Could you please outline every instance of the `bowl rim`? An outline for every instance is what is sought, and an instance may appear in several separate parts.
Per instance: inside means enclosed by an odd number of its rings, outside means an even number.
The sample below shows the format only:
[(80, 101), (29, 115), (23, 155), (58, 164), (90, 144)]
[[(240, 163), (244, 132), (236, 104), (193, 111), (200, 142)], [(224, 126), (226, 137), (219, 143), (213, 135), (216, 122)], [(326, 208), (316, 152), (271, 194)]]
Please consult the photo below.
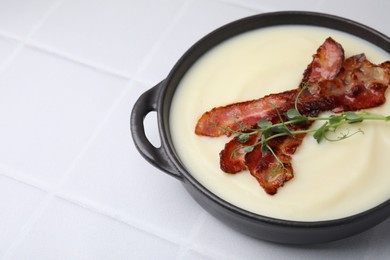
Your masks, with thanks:
[[(203, 37), (190, 47), (175, 64), (160, 88), (158, 104), (158, 110), (163, 112), (157, 115), (158, 119), (161, 143), (167, 150), (167, 156), (183, 177), (182, 180), (185, 184), (189, 183), (210, 200), (232, 213), (236, 214), (249, 220), (282, 227), (303, 228), (324, 228), (334, 226), (339, 226), (348, 223), (363, 220), (368, 216), (377, 212), (386, 210), (390, 213), (390, 198), (374, 207), (353, 215), (334, 219), (314, 221), (304, 221), (284, 219), (263, 215), (249, 211), (233, 204), (216, 195), (196, 179), (185, 167), (180, 161), (170, 137), (169, 123), (164, 119), (169, 117), (170, 100), (165, 98), (167, 95), (172, 97), (174, 91), (169, 90), (173, 85), (175, 90), (181, 78), (194, 62), (213, 47), (226, 40), (237, 35), (248, 31), (272, 26), (285, 25), (305, 25), (323, 27), (333, 29), (351, 34), (370, 42), (384, 50), (390, 53), (390, 38), (374, 29), (358, 22), (334, 15), (324, 13), (305, 11), (279, 11), (259, 14), (243, 18), (226, 24), (214, 30)], [(241, 27), (241, 31), (237, 32), (237, 27)], [(258, 23), (264, 24), (258, 28)], [(178, 74), (182, 76), (177, 79)], [(236, 30), (230, 31), (233, 27)], [(345, 26), (340, 29), (340, 25)]]

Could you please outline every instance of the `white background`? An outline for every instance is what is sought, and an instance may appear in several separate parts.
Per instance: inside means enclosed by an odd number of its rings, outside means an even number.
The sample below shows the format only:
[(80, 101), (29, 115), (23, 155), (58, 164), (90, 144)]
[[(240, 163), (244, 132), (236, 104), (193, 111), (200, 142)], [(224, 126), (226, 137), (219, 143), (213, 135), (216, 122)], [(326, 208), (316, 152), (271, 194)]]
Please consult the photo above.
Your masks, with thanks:
[[(390, 0), (359, 1), (323, 0), (304, 1), (262, 0), (160, 0), (156, 1), (106, 0), (0, 0), (0, 258), (5, 259), (276, 259), (310, 259), (314, 258), (373, 259), (389, 258), (390, 220), (360, 235), (340, 241), (321, 245), (296, 247), (280, 245), (257, 240), (233, 231), (202, 209), (187, 193), (180, 182), (148, 164), (134, 148), (129, 129), (129, 117), (133, 104), (140, 94), (164, 79), (179, 57), (196, 41), (214, 29), (236, 19), (265, 12), (287, 10), (307, 10), (329, 13), (359, 21), (390, 36), (389, 18)], [(152, 115), (145, 123), (151, 140), (158, 143), (157, 125)]]

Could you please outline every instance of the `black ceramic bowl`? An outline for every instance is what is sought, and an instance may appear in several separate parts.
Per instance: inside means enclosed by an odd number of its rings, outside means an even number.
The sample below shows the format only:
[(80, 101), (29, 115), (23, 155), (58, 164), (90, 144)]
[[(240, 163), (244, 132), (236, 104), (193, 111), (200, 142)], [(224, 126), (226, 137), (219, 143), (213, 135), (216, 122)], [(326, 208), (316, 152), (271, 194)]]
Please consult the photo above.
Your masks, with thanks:
[[(235, 206), (216, 196), (197, 181), (184, 167), (176, 153), (172, 142), (169, 123), (170, 105), (176, 89), (183, 76), (188, 70), (204, 53), (225, 40), (250, 30), (277, 25), (310, 25), (334, 29), (354, 35), (370, 42), (390, 53), (390, 38), (368, 27), (346, 19), (325, 14), (306, 12), (277, 12), (257, 15), (239, 20), (224, 26), (212, 32), (196, 43), (184, 54), (171, 71), (167, 78), (140, 96), (132, 111), (130, 124), (133, 138), (136, 146), (143, 157), (156, 167), (178, 179), (182, 182), (187, 190), (197, 202), (213, 215), (234, 229), (254, 237), (275, 242), (293, 244), (305, 244), (327, 242), (348, 237), (366, 230), (387, 219), (390, 214), (390, 199), (374, 208), (353, 216), (334, 220), (313, 222), (293, 221), (272, 218), (252, 213)], [(161, 147), (156, 148), (150, 143), (145, 134), (143, 121), (146, 115), (152, 111), (156, 111), (161, 141)]]

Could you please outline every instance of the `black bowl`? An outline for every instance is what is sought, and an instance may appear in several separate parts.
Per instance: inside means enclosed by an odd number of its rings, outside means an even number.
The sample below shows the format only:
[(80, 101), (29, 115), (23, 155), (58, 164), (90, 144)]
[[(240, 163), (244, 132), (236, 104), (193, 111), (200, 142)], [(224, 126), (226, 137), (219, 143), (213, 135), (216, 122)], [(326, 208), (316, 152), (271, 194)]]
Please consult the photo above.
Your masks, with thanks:
[[(306, 244), (328, 242), (352, 236), (368, 229), (387, 219), (390, 213), (390, 199), (375, 207), (359, 214), (344, 218), (334, 220), (309, 222), (303, 221), (292, 221), (267, 217), (244, 210), (225, 201), (211, 192), (197, 181), (186, 169), (181, 163), (171, 139), (169, 120), (170, 105), (176, 89), (183, 76), (194, 63), (207, 51), (229, 38), (250, 30), (278, 25), (310, 25), (334, 29), (351, 34), (368, 41), (390, 53), (390, 38), (366, 26), (350, 20), (326, 14), (307, 12), (276, 12), (257, 15), (242, 19), (226, 25), (210, 33), (195, 44), (184, 54), (171, 71), (167, 78), (140, 96), (132, 111), (130, 124), (133, 139), (138, 150), (145, 159), (161, 170), (182, 181), (186, 189), (199, 204), (216, 217), (232, 228), (249, 235), (261, 239), (280, 243), (297, 244)], [(152, 111), (156, 111), (161, 141), (161, 147), (155, 148), (146, 137), (143, 123), (144, 117)]]

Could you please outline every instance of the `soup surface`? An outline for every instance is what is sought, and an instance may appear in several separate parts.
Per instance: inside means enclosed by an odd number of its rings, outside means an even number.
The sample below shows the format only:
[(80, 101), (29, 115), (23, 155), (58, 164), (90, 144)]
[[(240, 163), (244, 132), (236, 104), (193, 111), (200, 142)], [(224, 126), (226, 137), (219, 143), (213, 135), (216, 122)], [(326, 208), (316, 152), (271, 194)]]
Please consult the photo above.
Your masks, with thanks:
[[(214, 48), (198, 60), (181, 81), (176, 91), (172, 102), (170, 114), (170, 127), (174, 144), (181, 161), (190, 173), (205, 187), (221, 198), (239, 207), (252, 212), (272, 217), (293, 220), (307, 221), (328, 220), (352, 215), (373, 207), (390, 198), (390, 176), (387, 158), (390, 153), (390, 123), (378, 122), (365, 122), (361, 124), (349, 125), (345, 131), (353, 132), (361, 128), (365, 134), (357, 134), (348, 139), (337, 142), (322, 142), (318, 144), (311, 135), (307, 136), (293, 157), (294, 178), (278, 190), (277, 194), (272, 196), (265, 193), (256, 180), (248, 171), (232, 174), (225, 174), (219, 167), (219, 153), (230, 139), (226, 137), (210, 138), (195, 135), (194, 130), (197, 121), (203, 113), (217, 107), (236, 102), (256, 99), (269, 94), (297, 88), (302, 78), (303, 73), (319, 46), (330, 36), (344, 47), (346, 58), (363, 52), (371, 62), (378, 64), (390, 59), (390, 54), (359, 38), (334, 30), (309, 26), (293, 26), (276, 26), (244, 33), (228, 40)], [(385, 105), (368, 111), (390, 115), (390, 100)], [(386, 99), (390, 99), (388, 90)]]

